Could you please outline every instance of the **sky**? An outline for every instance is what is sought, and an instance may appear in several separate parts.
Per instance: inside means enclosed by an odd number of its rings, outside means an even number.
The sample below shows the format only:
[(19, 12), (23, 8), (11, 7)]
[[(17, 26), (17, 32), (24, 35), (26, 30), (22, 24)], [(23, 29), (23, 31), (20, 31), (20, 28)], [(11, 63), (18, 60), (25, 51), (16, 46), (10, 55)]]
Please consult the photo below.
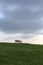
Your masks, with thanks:
[(0, 42), (14, 42), (15, 39), (19, 39), (26, 43), (40, 44), (43, 44), (43, 0), (0, 0)]

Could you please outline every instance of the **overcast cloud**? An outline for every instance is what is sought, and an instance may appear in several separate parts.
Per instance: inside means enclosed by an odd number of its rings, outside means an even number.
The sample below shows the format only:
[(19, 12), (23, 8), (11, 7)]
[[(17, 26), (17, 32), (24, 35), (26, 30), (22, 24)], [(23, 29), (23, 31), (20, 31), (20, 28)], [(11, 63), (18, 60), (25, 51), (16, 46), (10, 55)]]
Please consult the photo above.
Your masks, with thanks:
[(34, 34), (39, 31), (42, 30), (43, 30), (43, 0), (0, 0), (0, 31), (1, 31), (8, 34), (11, 33), (15, 34), (16, 33), (20, 33), (25, 34), (23, 33), (28, 34)]

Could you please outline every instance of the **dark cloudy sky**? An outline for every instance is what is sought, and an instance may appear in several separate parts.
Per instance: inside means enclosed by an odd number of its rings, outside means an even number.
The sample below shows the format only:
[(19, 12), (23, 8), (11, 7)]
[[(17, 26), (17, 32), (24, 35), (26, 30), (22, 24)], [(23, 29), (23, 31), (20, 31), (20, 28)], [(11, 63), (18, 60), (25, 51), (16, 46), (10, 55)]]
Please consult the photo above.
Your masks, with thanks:
[[(36, 37), (40, 36), (38, 35), (43, 36), (43, 0), (0, 0), (0, 33), (1, 37), (0, 35), (0, 40), (4, 39), (2, 40), (6, 39), (4, 40), (8, 39), (6, 40), (10, 39), (10, 40), (18, 38), (17, 39), (21, 38), (19, 39), (27, 39), (25, 40), (38, 36)], [(39, 38), (38, 37), (38, 39), (39, 39)]]

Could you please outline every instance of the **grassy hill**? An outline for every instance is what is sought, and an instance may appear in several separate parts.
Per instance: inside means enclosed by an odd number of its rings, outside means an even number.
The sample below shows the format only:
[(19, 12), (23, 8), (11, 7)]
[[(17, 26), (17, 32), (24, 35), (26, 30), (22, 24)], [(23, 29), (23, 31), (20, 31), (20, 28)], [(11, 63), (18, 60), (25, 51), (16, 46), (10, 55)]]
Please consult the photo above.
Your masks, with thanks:
[(5, 43), (7, 44), (3, 43), (0, 43), (0, 65), (43, 65), (43, 44), (42, 46), (38, 45), (34, 45), (26, 44), (15, 44), (11, 43), (13, 44), (7, 43), (9, 44)]

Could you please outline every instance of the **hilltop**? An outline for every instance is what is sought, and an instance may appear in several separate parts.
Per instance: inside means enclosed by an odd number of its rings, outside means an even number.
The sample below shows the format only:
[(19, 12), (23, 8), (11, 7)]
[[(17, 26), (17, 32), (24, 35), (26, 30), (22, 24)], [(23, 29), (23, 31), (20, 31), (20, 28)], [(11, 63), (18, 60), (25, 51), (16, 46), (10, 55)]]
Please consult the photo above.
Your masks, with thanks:
[(0, 65), (43, 65), (43, 45), (39, 46), (41, 45), (37, 45), (27, 44), (20, 44), (14, 43), (16, 44), (10, 43), (12, 44), (8, 43), (9, 44), (5, 43), (7, 44), (3, 43), (0, 43)]

